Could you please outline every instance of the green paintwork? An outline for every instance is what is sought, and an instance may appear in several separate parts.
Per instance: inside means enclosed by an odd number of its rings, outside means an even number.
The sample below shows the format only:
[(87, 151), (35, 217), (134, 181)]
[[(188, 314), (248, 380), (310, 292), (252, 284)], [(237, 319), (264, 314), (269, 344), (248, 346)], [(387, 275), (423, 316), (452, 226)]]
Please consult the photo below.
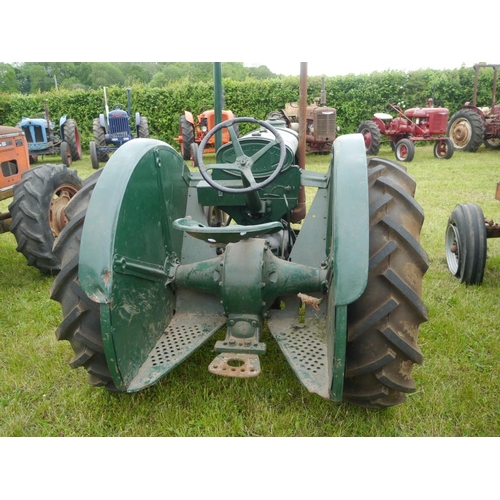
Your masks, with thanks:
[(164, 143), (150, 139), (137, 139), (126, 144), (115, 153), (105, 167), (90, 201), (83, 230), (80, 257), (79, 279), (82, 287), (89, 297), (101, 303), (101, 326), (106, 356), (117, 386), (125, 390), (134, 378), (173, 316), (175, 305), (174, 290), (166, 284), (172, 267), (180, 257), (183, 237), (181, 232), (172, 230), (172, 221), (184, 214), (189, 189), (183, 178), (184, 163), (174, 149)]
[(350, 134), (338, 138), (333, 149), (333, 179), (332, 188), (333, 192), (330, 199), (333, 204), (333, 220), (329, 220), (329, 226), (332, 230), (335, 300), (335, 305), (346, 305), (352, 303), (360, 297), (366, 287), (368, 276), (369, 248), (369, 200), (367, 170), (367, 161), (361, 134)]
[[(366, 156), (361, 135), (355, 134), (338, 137), (333, 146), (333, 156), (328, 175), (304, 171), (301, 184), (318, 188), (291, 254), (291, 261), (318, 268), (323, 267), (327, 270), (328, 294), (311, 294), (322, 299), (319, 312), (306, 306), (304, 323), (298, 323), (297, 309), (300, 305), (295, 295), (284, 297), (285, 309), (278, 311), (270, 311), (269, 328), (297, 376), (310, 391), (335, 401), (342, 400), (343, 378), (347, 336), (347, 305), (357, 299), (365, 290), (368, 273), (369, 239), (369, 206)], [(316, 355), (309, 354), (312, 338)], [(311, 246), (311, 240), (318, 243)], [(310, 371), (314, 366), (314, 376)], [(325, 360), (319, 364), (318, 359)]]
[(269, 223), (250, 226), (231, 225), (227, 227), (211, 227), (200, 223), (191, 219), (184, 218), (173, 221), (173, 227), (182, 231), (185, 231), (192, 236), (208, 243), (223, 243), (221, 244), (234, 243), (246, 239), (263, 235), (275, 233), (283, 229), (283, 225), (278, 221)]
[[(259, 191), (261, 205), (257, 211), (258, 217), (248, 210), (245, 195), (219, 192), (213, 189), (204, 180), (198, 184), (198, 202), (205, 206), (219, 206), (234, 219), (237, 224), (248, 225), (273, 221), (278, 221), (297, 206), (300, 188), (301, 176), (299, 167), (293, 166), (286, 170), (270, 184)], [(217, 170), (217, 181), (229, 187), (241, 188), (241, 181), (228, 174), (224, 175), (224, 171)], [(224, 177), (224, 183), (220, 180)]]
[[(333, 157), (328, 175), (301, 170), (289, 160), (282, 173), (258, 194), (263, 205), (256, 211), (249, 208), (247, 196), (217, 192), (189, 170), (178, 153), (167, 144), (151, 139), (137, 139), (121, 147), (106, 165), (91, 198), (83, 230), (80, 254), (79, 279), (84, 292), (93, 300), (101, 304), (101, 328), (105, 353), (113, 379), (120, 389), (133, 392), (153, 384), (176, 366), (226, 325), (226, 337), (215, 344), (216, 357), (209, 370), (221, 375), (232, 359), (243, 361), (255, 377), (260, 371), (258, 356), (265, 353), (267, 347), (260, 339), (264, 321), (298, 377), (310, 391), (338, 401), (342, 396), (347, 330), (347, 305), (360, 296), (366, 285), (368, 266), (368, 193), (365, 150), (361, 135), (338, 137), (333, 146)], [(316, 194), (288, 259), (275, 255), (267, 238), (280, 234), (288, 212), (296, 206), (301, 185), (316, 188)], [(236, 222), (226, 227), (210, 227), (206, 222), (205, 207), (222, 207)], [(301, 322), (299, 293), (317, 298), (318, 309), (306, 305)], [(218, 182), (238, 182), (233, 175), (217, 169)], [(259, 150), (258, 137), (246, 142), (249, 151)], [(260, 175), (269, 174), (273, 169), (262, 164), (256, 167)], [(233, 163), (229, 149), (223, 147), (219, 153)], [(266, 155), (272, 165), (275, 154), (271, 149)]]

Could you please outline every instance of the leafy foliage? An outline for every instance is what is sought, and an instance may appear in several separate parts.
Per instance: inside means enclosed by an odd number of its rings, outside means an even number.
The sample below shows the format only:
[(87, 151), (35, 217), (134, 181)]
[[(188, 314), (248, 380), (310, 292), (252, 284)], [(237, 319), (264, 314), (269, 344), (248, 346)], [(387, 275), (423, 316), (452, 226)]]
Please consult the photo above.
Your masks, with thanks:
[[(117, 105), (127, 110), (127, 96), (124, 86), (131, 87), (131, 113), (139, 112), (149, 120), (150, 135), (174, 145), (179, 132), (179, 118), (187, 109), (197, 116), (201, 110), (213, 107), (213, 71), (211, 63), (27, 63), (15, 68), (19, 93), (0, 93), (0, 124), (13, 126), (23, 117), (42, 113), (47, 100), (51, 117), (54, 121), (65, 115), (76, 120), (84, 146), (92, 140), (92, 120), (105, 110), (102, 86), (106, 86), (110, 110)], [(370, 74), (325, 77), (326, 105), (337, 108), (337, 123), (342, 134), (355, 132), (360, 123), (369, 118), (376, 112), (388, 112), (390, 103), (398, 104), (405, 108), (424, 106), (429, 98), (433, 98), (436, 105), (447, 107), (451, 115), (466, 102), (471, 100), (474, 83), (474, 69), (463, 67), (457, 70), (421, 70), (407, 73), (400, 71), (375, 72)], [(264, 120), (269, 112), (284, 108), (285, 103), (299, 100), (299, 77), (276, 77), (265, 67), (247, 68), (241, 63), (223, 63), (225, 109), (231, 110), (237, 116), (250, 116)], [(479, 75), (478, 106), (490, 106), (493, 80), (493, 71), (486, 67)], [(15, 88), (10, 65), (1, 65), (0, 70), (0, 89)], [(308, 82), (308, 103), (320, 95), (322, 81), (321, 77), (309, 77)], [(60, 82), (56, 91), (53, 85), (55, 81)]]

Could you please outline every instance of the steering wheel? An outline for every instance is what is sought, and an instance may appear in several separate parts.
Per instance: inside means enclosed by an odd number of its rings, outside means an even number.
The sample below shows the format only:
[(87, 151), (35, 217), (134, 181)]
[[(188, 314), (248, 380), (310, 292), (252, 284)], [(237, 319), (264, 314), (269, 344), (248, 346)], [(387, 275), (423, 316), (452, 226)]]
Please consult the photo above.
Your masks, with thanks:
[[(238, 194), (248, 193), (256, 191), (270, 184), (280, 174), (286, 158), (286, 151), (284, 142), (278, 131), (268, 123), (248, 117), (241, 117), (227, 120), (217, 125), (209, 131), (200, 144), (197, 155), (198, 167), (202, 176), (211, 187), (225, 193)], [(236, 156), (235, 163), (204, 165), (202, 157), (207, 144), (211, 137), (217, 132), (223, 128), (227, 128), (230, 135)], [(243, 152), (241, 145), (238, 140), (238, 136), (235, 130), (234, 125), (242, 122), (253, 123), (258, 124), (271, 132), (275, 136), (275, 141), (270, 142), (250, 157)], [(277, 167), (270, 176), (260, 183), (256, 182), (252, 172), (252, 167), (256, 161), (272, 148), (277, 144), (280, 146), (280, 155)], [(208, 170), (229, 170), (239, 172), (241, 176), (243, 187), (239, 188), (226, 187), (214, 181)]]

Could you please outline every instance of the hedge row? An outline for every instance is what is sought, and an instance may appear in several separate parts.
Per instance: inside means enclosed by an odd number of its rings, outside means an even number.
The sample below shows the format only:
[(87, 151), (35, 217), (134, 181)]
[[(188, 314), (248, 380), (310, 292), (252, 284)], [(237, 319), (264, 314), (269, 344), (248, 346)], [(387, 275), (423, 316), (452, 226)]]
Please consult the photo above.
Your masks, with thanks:
[[(355, 132), (361, 122), (371, 117), (374, 112), (388, 112), (388, 103), (401, 103), (407, 108), (425, 105), (429, 97), (434, 97), (436, 105), (447, 107), (452, 114), (467, 101), (471, 100), (474, 80), (474, 69), (465, 67), (455, 70), (421, 70), (413, 72), (390, 71), (373, 73), (369, 75), (351, 75), (325, 78), (326, 97), (327, 105), (337, 108), (337, 123), (340, 127), (341, 134)], [(151, 136), (175, 146), (174, 138), (179, 135), (179, 117), (186, 109), (196, 114), (204, 107), (208, 109), (213, 108), (213, 85), (205, 82), (193, 83), (180, 81), (163, 88), (137, 86), (131, 87), (131, 109), (133, 116), (137, 111), (148, 119)], [(104, 91), (60, 90), (51, 92), (25, 95), (19, 94), (0, 94), (0, 124), (15, 126), (22, 116), (33, 117), (41, 114), (47, 101), (51, 120), (57, 124), (60, 116), (65, 115), (76, 120), (84, 148), (88, 148), (88, 144), (92, 139), (92, 121), (104, 111)], [(283, 77), (274, 79), (237, 81), (223, 79), (225, 108), (232, 110), (236, 116), (251, 116), (264, 120), (270, 111), (283, 108), (286, 102), (299, 101), (299, 77)], [(493, 72), (486, 68), (480, 74), (478, 104), (486, 106), (491, 103)], [(117, 105), (127, 110), (127, 94), (125, 88), (111, 87), (107, 89), (108, 106), (112, 110)], [(321, 77), (308, 77), (308, 103), (320, 95), (322, 81)]]

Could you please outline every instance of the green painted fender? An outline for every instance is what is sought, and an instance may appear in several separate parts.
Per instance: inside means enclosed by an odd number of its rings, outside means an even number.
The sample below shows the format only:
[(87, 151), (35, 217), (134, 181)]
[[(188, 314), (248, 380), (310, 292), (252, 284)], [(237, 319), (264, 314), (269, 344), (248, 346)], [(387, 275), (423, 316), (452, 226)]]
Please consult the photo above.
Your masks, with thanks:
[(101, 304), (100, 309), (101, 329), (104, 349), (109, 369), (118, 388), (126, 390), (174, 315), (175, 304), (174, 292), (168, 285), (171, 267), (181, 254), (183, 232), (170, 230), (173, 220), (185, 216), (188, 188), (184, 173), (185, 166), (179, 154), (169, 145), (155, 139), (134, 139), (117, 150), (106, 165), (96, 185), (89, 204), (83, 228), (79, 264), (79, 279), (81, 287), (90, 299)]
[(333, 246), (329, 248), (327, 252), (333, 255), (333, 279), (335, 294), (335, 306), (351, 304), (360, 297), (366, 288), (368, 277), (369, 251), (369, 196), (366, 149), (361, 134), (349, 134), (336, 138), (333, 147), (333, 180), (331, 184), (332, 194), (330, 199), (334, 209), (329, 211), (331, 219), (329, 225), (331, 236), (327, 241), (331, 241)]
[(362, 134), (351, 134), (338, 137), (333, 145), (332, 171), (333, 181), (330, 186), (331, 192), (330, 202), (334, 209), (329, 211), (330, 218), (328, 227), (330, 234), (330, 248), (326, 250), (332, 260), (331, 265), (333, 272), (328, 299), (328, 331), (333, 333), (333, 355), (331, 399), (338, 402), (342, 399), (347, 339), (347, 306), (359, 298), (365, 290), (368, 279), (369, 253), (369, 193), (366, 151)]

